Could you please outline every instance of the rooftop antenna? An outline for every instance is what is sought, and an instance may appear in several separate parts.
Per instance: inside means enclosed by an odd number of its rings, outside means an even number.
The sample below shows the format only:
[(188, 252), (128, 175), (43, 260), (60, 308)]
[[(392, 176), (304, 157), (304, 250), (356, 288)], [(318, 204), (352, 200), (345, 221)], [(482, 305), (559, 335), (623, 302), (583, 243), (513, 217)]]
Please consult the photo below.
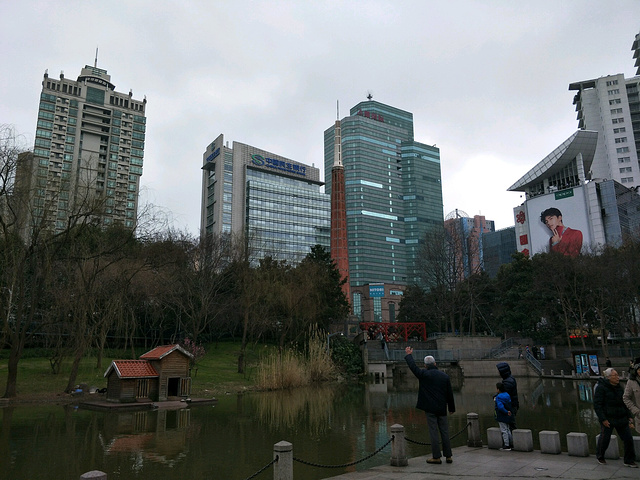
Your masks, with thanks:
[(337, 107), (337, 118), (335, 119), (339, 120), (339, 101), (338, 99), (336, 103)]
[(97, 64), (98, 52), (98, 47), (96, 47), (96, 51), (94, 64), (94, 68), (97, 68)]

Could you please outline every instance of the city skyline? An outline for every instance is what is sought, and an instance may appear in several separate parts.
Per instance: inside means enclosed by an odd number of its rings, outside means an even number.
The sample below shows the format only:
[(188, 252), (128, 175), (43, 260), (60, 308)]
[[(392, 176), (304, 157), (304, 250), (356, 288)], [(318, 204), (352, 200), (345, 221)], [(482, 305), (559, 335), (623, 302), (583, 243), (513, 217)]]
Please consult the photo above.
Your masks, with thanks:
[[(5, 95), (0, 110), (0, 122), (14, 125), (27, 148), (33, 148), (39, 95), (44, 70), (56, 79), (61, 71), (74, 78), (80, 65), (92, 64), (98, 46), (98, 66), (112, 74), (118, 91), (133, 89), (134, 98), (148, 97), (144, 174), (141, 179), (141, 205), (147, 201), (174, 212), (174, 226), (199, 234), (202, 148), (219, 132), (322, 170), (324, 128), (338, 117), (334, 103), (338, 100), (345, 116), (348, 107), (364, 100), (370, 90), (375, 100), (412, 112), (420, 141), (441, 149), (444, 215), (456, 208), (495, 220), (497, 230), (513, 225), (513, 207), (519, 203), (519, 194), (506, 189), (578, 127), (570, 83), (621, 73), (628, 78), (636, 75), (631, 48), (640, 15), (639, 2), (621, 1), (612, 7), (595, 1), (544, 2), (523, 6), (500, 2), (480, 6), (471, 1), (444, 6), (412, 1), (397, 5), (381, 2), (322, 5), (262, 2), (205, 5), (194, 2), (160, 5), (149, 2), (113, 2), (109, 5), (75, 3), (76, 7), (55, 10), (49, 2), (27, 1), (0, 6), (2, 39), (8, 46), (0, 85)], [(26, 40), (18, 41), (26, 30), (32, 32)]]

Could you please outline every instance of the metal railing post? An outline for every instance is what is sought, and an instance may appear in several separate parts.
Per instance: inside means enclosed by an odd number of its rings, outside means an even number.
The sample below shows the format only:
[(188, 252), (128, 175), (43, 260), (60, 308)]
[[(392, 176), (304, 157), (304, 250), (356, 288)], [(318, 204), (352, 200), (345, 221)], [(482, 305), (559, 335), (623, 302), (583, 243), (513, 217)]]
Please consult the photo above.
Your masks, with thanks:
[(408, 460), (406, 454), (406, 446), (404, 426), (397, 424), (391, 426), (390, 430), (393, 437), (392, 446), (392, 452), (390, 462), (391, 466), (408, 466)]
[(467, 445), (470, 447), (482, 447), (482, 442), (480, 432), (479, 418), (479, 414), (471, 412), (467, 414), (468, 432), (468, 441)]
[(274, 471), (273, 480), (293, 480), (293, 450), (291, 442), (281, 441), (274, 445), (273, 458), (278, 458), (277, 462), (274, 463)]

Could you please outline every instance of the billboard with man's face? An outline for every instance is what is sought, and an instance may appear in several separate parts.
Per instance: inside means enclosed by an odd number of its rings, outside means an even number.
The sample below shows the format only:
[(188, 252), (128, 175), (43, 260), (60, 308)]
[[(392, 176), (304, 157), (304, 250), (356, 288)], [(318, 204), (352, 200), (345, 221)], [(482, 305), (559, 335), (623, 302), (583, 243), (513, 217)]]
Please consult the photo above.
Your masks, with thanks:
[[(574, 256), (580, 254), (583, 249), (591, 243), (584, 187), (576, 187), (534, 197), (528, 200), (521, 206), (514, 209), (516, 224), (516, 238), (518, 245), (518, 250), (528, 255), (533, 255), (537, 253), (553, 251), (567, 255)], [(545, 219), (541, 218), (543, 212)]]

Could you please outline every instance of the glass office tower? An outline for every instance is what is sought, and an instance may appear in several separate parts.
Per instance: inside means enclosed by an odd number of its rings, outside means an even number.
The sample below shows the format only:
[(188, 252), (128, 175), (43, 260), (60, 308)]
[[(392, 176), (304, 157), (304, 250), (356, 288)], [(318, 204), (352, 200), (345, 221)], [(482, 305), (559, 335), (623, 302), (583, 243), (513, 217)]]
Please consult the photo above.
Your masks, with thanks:
[(312, 246), (320, 244), (329, 252), (330, 238), (330, 198), (322, 192), (318, 169), (236, 141), (230, 149), (221, 135), (208, 146), (203, 156), (202, 204), (201, 213), (201, 234), (243, 233), (248, 235), (252, 243), (254, 262), (268, 255), (277, 260), (285, 260), (291, 264), (297, 264), (309, 253)]
[[(413, 114), (369, 99), (351, 108), (349, 116), (341, 120), (342, 130), (342, 156), (345, 172), (347, 231), (349, 250), (349, 270), (351, 286), (358, 287), (373, 283), (407, 285), (417, 282), (416, 259), (425, 234), (432, 226), (441, 226), (443, 222), (443, 208), (439, 148), (414, 141), (413, 128)], [(325, 192), (331, 193), (331, 170), (334, 160), (334, 125), (324, 132)]]

